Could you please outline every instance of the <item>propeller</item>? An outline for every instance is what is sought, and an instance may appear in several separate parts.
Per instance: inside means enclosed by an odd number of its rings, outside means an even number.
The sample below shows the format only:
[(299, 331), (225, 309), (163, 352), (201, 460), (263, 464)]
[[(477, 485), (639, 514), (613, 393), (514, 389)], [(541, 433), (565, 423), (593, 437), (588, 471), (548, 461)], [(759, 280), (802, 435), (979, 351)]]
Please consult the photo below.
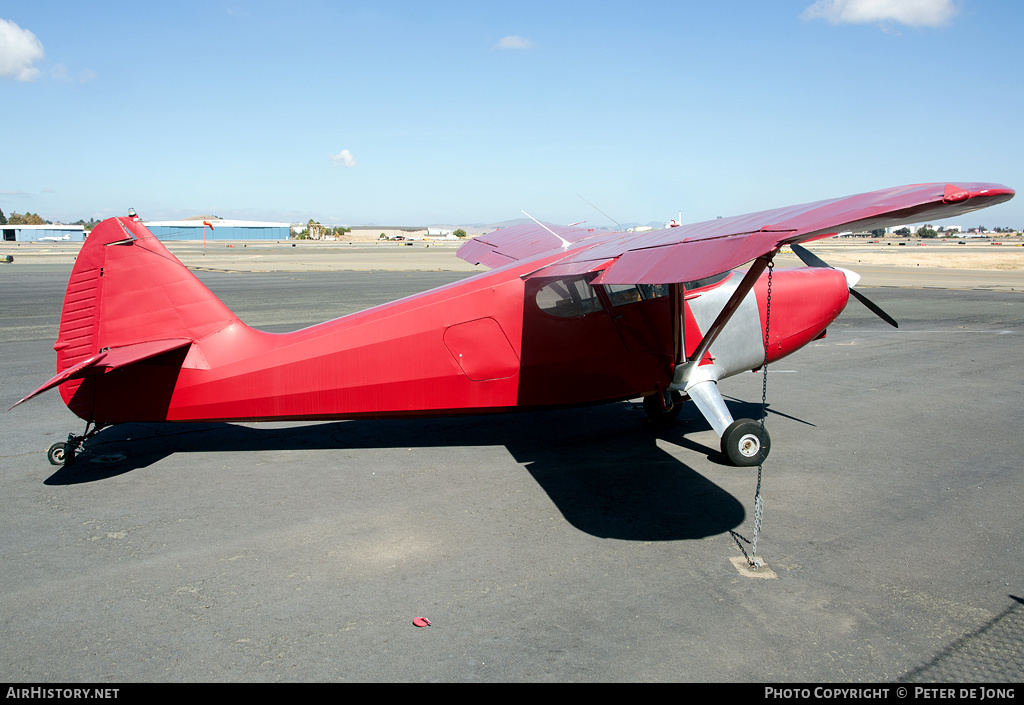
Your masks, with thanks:
[(860, 278), (856, 273), (840, 268), (834, 268), (805, 248), (797, 244), (792, 244), (791, 247), (793, 251), (805, 265), (810, 267), (839, 269), (846, 276), (849, 288), (849, 293), (876, 315), (892, 326), (898, 328), (898, 323), (889, 315), (864, 295), (853, 288)]

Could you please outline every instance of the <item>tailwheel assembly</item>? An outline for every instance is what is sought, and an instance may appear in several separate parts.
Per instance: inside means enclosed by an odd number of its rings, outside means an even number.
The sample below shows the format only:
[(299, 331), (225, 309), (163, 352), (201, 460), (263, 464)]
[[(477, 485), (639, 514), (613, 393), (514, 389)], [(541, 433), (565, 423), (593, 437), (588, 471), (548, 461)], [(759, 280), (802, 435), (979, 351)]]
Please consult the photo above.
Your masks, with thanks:
[(47, 457), (50, 464), (57, 466), (64, 465), (68, 462), (68, 458), (74, 458), (74, 450), (68, 451), (68, 444), (62, 442), (58, 442), (50, 446), (47, 453)]
[[(47, 452), (47, 459), (51, 465), (60, 466), (67, 466), (73, 463), (77, 453), (81, 452), (84, 448), (85, 442), (101, 430), (106, 425), (88, 423), (84, 434), (80, 436), (69, 434), (66, 442), (59, 442), (51, 445)], [(89, 425), (93, 426), (90, 431)]]

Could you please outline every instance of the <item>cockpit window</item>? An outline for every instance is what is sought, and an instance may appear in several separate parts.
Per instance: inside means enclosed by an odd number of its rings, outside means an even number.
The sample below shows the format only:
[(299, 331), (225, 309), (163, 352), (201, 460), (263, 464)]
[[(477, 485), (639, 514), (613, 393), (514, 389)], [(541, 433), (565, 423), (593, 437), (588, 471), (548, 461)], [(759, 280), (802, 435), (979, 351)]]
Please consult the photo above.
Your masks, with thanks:
[(602, 310), (602, 306), (594, 289), (588, 281), (592, 276), (585, 278), (581, 277), (560, 279), (550, 282), (539, 289), (536, 294), (535, 299), (539, 308), (546, 313), (560, 317), (576, 317)]
[[(668, 284), (640, 284), (635, 286), (643, 300), (648, 300), (668, 296), (670, 290)], [(718, 283), (722, 281), (732, 274), (731, 270), (694, 281), (683, 282), (682, 285), (687, 292), (708, 287)], [(616, 298), (612, 297), (614, 304)], [(608, 295), (612, 296), (610, 290)]]
[[(612, 305), (616, 307), (634, 303), (668, 296), (670, 291), (670, 284), (640, 284), (634, 285), (614, 284), (604, 286), (607, 295)], [(728, 271), (701, 279), (682, 283), (684, 289), (688, 292), (709, 287), (726, 279), (732, 272)]]
[(725, 272), (701, 279), (684, 283), (684, 288), (687, 292), (707, 287), (722, 281), (728, 277), (733, 272), (729, 271)]
[(605, 289), (610, 301), (613, 306), (618, 306), (635, 303), (641, 300), (641, 295), (637, 285), (605, 285)]
[(668, 296), (669, 292), (669, 284), (640, 284), (638, 287), (642, 295), (644, 300), (648, 300)]

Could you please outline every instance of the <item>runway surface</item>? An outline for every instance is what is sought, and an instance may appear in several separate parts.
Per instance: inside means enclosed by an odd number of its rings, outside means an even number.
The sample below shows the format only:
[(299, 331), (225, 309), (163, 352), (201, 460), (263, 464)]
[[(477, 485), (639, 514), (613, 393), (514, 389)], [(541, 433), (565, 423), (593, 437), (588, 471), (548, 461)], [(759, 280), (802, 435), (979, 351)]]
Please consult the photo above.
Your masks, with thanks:
[[(692, 408), (669, 430), (651, 430), (635, 404), (491, 417), (301, 424), (131, 424), (103, 430), (77, 465), (64, 469), (46, 464), (45, 448), (82, 428), (53, 391), (1, 416), (0, 513), (0, 674), (9, 682), (296, 681), (402, 681), (1019, 682), (1024, 680), (1024, 579), (1019, 558), (1024, 532), (1022, 450), (1024, 371), (1019, 364), (1024, 297), (1010, 292), (877, 288), (864, 291), (901, 322), (895, 331), (853, 302), (823, 340), (772, 366), (767, 380), (772, 453), (764, 469), (765, 518), (757, 550), (778, 578), (745, 578), (730, 561), (749, 549), (756, 470), (724, 466), (715, 434)], [(200, 272), (200, 277), (249, 324), (271, 330), (295, 329), (465, 276), (463, 272), (228, 273)], [(0, 401), (5, 409), (49, 377), (66, 272), (2, 271)], [(751, 373), (722, 383), (735, 416), (757, 417), (762, 377)], [(433, 626), (412, 626), (421, 615)]]

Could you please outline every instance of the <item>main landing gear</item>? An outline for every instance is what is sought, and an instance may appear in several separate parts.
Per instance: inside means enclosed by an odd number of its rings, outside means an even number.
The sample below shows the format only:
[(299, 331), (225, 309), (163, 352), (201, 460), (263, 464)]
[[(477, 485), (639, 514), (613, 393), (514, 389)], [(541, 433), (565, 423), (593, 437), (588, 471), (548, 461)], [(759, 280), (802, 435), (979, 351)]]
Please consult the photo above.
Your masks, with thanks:
[(670, 394), (657, 393), (644, 398), (644, 410), (650, 423), (656, 426), (666, 425), (677, 417), (681, 409), (681, 403), (690, 397), (720, 438), (721, 453), (736, 467), (749, 467), (761, 465), (769, 454), (771, 445), (770, 435), (760, 422), (750, 419), (733, 420), (715, 382), (707, 379), (690, 387), (685, 395), (673, 390)]
[(662, 394), (658, 393), (646, 396), (643, 400), (643, 406), (647, 419), (653, 426), (660, 427), (670, 423), (679, 416), (685, 398), (680, 392), (675, 391)]
[(760, 422), (749, 419), (741, 419), (735, 421), (727, 427), (721, 439), (721, 450), (733, 464), (739, 467), (745, 467), (756, 466), (762, 463), (770, 451), (771, 442), (767, 429), (762, 427)]
[(84, 449), (85, 441), (92, 437), (102, 429), (105, 425), (98, 424), (89, 429), (90, 424), (87, 424), (85, 433), (79, 437), (74, 434), (69, 434), (66, 442), (59, 442), (51, 445), (47, 452), (47, 459), (51, 465), (60, 466), (66, 466), (72, 464), (77, 454)]

